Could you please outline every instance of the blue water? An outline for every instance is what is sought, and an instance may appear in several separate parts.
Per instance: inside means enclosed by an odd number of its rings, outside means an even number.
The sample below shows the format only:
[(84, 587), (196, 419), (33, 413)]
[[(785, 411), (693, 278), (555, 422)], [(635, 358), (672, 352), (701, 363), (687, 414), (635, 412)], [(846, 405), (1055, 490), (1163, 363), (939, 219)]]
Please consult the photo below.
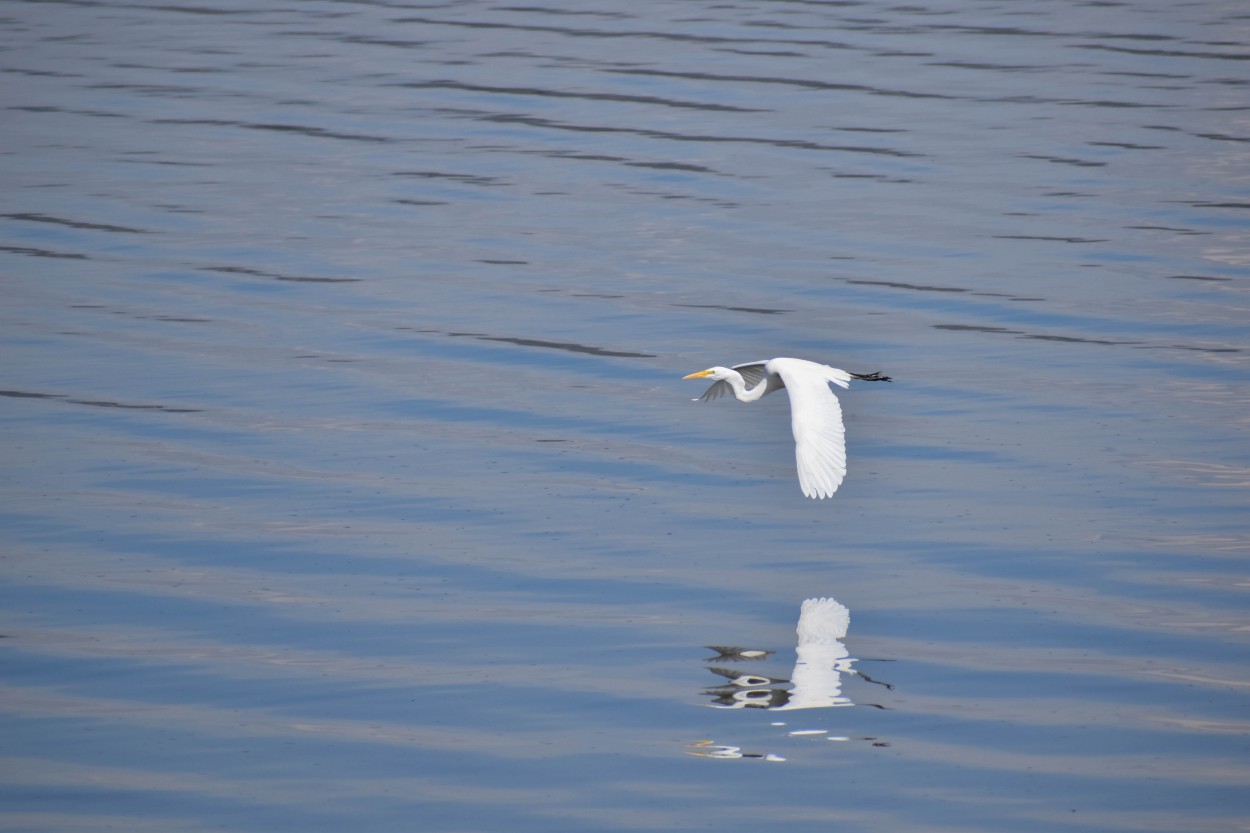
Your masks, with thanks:
[[(477, 831), (690, 830), (1231, 831), (1250, 826), (1250, 573), (1250, 312), (1248, 18), (1239, 3), (862, 3), (213, 3), (9, 3), (1, 7), (0, 424), (4, 444), (0, 827), (25, 831)], [(895, 378), (842, 392), (850, 473), (833, 499), (809, 502), (797, 488), (786, 400), (690, 402), (704, 391), (688, 372), (790, 355)], [(803, 599), (832, 596), (851, 611), (836, 678), (842, 708), (711, 708), (799, 699), (795, 627)], [(724, 658), (707, 645), (772, 651), (763, 659)], [(775, 681), (754, 689), (712, 669)]]

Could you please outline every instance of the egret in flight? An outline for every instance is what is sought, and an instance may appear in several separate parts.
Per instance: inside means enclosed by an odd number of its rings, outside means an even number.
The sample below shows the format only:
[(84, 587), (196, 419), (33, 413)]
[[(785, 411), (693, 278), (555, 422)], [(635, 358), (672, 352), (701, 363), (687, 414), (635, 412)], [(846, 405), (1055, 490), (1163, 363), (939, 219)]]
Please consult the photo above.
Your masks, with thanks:
[(829, 382), (848, 389), (851, 378), (866, 381), (892, 381), (881, 373), (859, 374), (796, 358), (776, 358), (769, 360), (736, 365), (732, 369), (719, 366), (687, 375), (685, 379), (709, 378), (716, 381), (697, 401), (710, 401), (732, 392), (740, 402), (752, 402), (785, 387), (790, 397), (792, 430), (796, 445), (797, 471), (801, 489), (808, 498), (821, 499), (832, 496), (844, 479), (846, 472), (845, 437), (839, 401), (830, 388)]

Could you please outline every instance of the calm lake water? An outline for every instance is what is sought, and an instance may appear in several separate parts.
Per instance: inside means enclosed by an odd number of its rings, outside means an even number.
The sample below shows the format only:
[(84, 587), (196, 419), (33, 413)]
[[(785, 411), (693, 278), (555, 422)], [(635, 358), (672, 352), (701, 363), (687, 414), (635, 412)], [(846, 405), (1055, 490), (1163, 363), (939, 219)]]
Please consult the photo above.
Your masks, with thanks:
[[(4, 452), (0, 827), (16, 831), (687, 831), (1246, 831), (1250, 819), (1250, 7), (1240, 0), (826, 2), (291, 2), (50, 3), (0, 2), (0, 272), (4, 281), (0, 415)], [(850, 475), (832, 500), (805, 500), (796, 482), (786, 398), (698, 403), (693, 370), (790, 355), (895, 378), (844, 392)], [(823, 637), (795, 642), (804, 599), (807, 619)]]

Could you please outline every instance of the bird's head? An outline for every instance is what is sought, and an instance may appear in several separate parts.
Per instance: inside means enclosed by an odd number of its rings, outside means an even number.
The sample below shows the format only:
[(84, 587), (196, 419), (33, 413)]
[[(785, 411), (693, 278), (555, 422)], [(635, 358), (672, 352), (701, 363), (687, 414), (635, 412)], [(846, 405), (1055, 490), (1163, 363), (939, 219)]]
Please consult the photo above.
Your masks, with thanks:
[(722, 381), (728, 378), (732, 371), (728, 368), (719, 366), (693, 373), (682, 378), (686, 380), (707, 378), (716, 381)]

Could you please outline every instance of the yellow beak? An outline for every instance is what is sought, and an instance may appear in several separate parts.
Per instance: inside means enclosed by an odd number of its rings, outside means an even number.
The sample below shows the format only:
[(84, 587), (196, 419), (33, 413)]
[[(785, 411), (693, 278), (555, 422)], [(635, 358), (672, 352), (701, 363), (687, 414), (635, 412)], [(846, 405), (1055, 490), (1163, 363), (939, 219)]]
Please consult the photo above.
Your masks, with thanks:
[(688, 376), (683, 377), (684, 380), (702, 378), (706, 377), (711, 375), (713, 371), (709, 369), (686, 375)]

